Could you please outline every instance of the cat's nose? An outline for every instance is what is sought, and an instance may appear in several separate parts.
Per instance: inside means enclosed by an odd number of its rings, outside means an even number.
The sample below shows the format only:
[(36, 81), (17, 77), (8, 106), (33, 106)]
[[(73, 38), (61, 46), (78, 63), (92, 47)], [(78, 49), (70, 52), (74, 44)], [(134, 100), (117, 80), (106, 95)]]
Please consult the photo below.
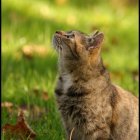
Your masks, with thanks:
[(61, 31), (57, 31), (54, 33), (58, 34), (63, 35), (63, 32)]

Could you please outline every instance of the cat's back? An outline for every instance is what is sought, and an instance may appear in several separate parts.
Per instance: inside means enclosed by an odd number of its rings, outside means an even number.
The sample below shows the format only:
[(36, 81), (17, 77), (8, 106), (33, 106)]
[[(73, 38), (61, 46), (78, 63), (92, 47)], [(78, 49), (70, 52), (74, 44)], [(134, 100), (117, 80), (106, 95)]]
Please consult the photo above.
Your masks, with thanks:
[(133, 140), (131, 139), (137, 140), (138, 138), (138, 98), (136, 97), (131, 93), (125, 90), (119, 86), (115, 85), (114, 86), (116, 90), (116, 93), (118, 97), (118, 102), (117, 100), (116, 105), (114, 109), (115, 115), (114, 113), (115, 120), (114, 122), (115, 126), (114, 131), (114, 135), (115, 139), (120, 139)]

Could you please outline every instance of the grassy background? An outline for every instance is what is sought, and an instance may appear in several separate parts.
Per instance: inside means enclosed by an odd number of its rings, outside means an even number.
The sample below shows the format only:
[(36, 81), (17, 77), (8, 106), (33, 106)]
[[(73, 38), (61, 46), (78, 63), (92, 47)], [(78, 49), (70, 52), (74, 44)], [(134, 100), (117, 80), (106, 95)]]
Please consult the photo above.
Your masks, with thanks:
[[(132, 92), (134, 95), (138, 96), (138, 10), (137, 3), (129, 3), (129, 0), (124, 0), (124, 2), (113, 0), (109, 0), (108, 3), (104, 0), (87, 0), (86, 2), (77, 0), (11, 0), (2, 0), (2, 102), (7, 101), (13, 103), (12, 111), (5, 107), (2, 108), (2, 126), (6, 123), (15, 124), (19, 107), (26, 111), (27, 120), (30, 125), (37, 134), (37, 140), (64, 140), (64, 131), (60, 120), (60, 116), (57, 110), (54, 95), (54, 90), (57, 73), (57, 56), (54, 50), (52, 49), (51, 40), (53, 33), (57, 30), (69, 30), (76, 29), (88, 33), (90, 33), (97, 29), (103, 31), (105, 35), (105, 39), (102, 51), (102, 55), (104, 62), (110, 73), (113, 82)], [(22, 50), (26, 45), (30, 46), (32, 44), (39, 48), (42, 46), (47, 50), (47, 54), (42, 57), (40, 55), (34, 54), (31, 59), (24, 55)], [(41, 98), (45, 91), (49, 97), (48, 101)], [(33, 109), (33, 105), (38, 108), (38, 114), (33, 116), (32, 111), (37, 112), (37, 109)], [(42, 108), (46, 110), (41, 113)]]

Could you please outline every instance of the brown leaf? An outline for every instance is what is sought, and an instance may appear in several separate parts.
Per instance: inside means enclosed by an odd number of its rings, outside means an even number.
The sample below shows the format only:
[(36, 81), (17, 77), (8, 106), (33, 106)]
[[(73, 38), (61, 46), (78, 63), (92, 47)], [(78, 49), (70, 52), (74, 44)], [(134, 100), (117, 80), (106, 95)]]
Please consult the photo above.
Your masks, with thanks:
[(16, 115), (17, 113), (18, 112), (22, 110), (26, 116), (27, 116), (26, 113), (26, 111), (24, 112), (24, 108), (22, 109), (23, 108), (19, 108), (19, 106), (10, 102), (4, 101), (6, 102), (2, 102), (1, 105), (2, 108), (5, 108), (8, 114), (7, 114), (9, 118), (9, 119)]
[(2, 127), (2, 131), (4, 134), (9, 136), (9, 138), (11, 138), (15, 137), (21, 140), (23, 140), (23, 138), (27, 138), (30, 139), (30, 140), (35, 138), (36, 136), (35, 132), (32, 130), (25, 120), (23, 112), (21, 111), (18, 117), (17, 122), (15, 125), (7, 124), (6, 124)]
[(13, 103), (11, 102), (6, 101), (1, 103), (1, 107), (9, 108), (13, 107)]
[(132, 73), (133, 80), (138, 82), (139, 80), (139, 72), (137, 70), (133, 70)]
[(118, 38), (114, 36), (112, 37), (110, 42), (114, 45), (115, 44), (116, 46), (119, 42)]
[(118, 79), (119, 80), (123, 78), (124, 74), (120, 72), (116, 71), (114, 71), (111, 73), (110, 74), (111, 79)]
[(25, 57), (29, 59), (33, 58), (36, 54), (37, 55), (41, 57), (43, 57), (47, 55), (47, 48), (43, 46), (37, 45), (26, 45), (22, 48), (22, 52)]
[(50, 98), (49, 97), (47, 91), (43, 91), (42, 95), (42, 99), (46, 101)]
[(37, 87), (35, 87), (32, 89), (34, 94), (37, 96), (41, 95), (38, 93), (40, 93), (40, 89)]
[(22, 48), (22, 52), (25, 57), (29, 59), (33, 57), (33, 51), (31, 47), (27, 46), (26, 46)]
[(136, 6), (138, 4), (138, 0), (122, 0), (124, 1), (120, 0), (112, 0), (110, 1), (112, 5), (112, 6), (118, 8), (130, 6)]
[(46, 112), (45, 108), (42, 108), (36, 105), (32, 107), (30, 111), (31, 111), (32, 115), (31, 113), (31, 118), (34, 120), (38, 119), (42, 116), (44, 116), (42, 115), (46, 113)]
[(19, 106), (17, 111), (18, 113), (21, 109), (22, 111), (26, 117), (29, 117), (30, 113), (28, 108), (26, 104), (22, 104), (21, 106), (20, 104), (20, 108)]
[(29, 117), (31, 120), (35, 120), (39, 119), (42, 115), (46, 113), (46, 109), (44, 108), (42, 108), (36, 105), (30, 105), (29, 108), (26, 104), (22, 104), (19, 109), (20, 110), (22, 110), (24, 112), (25, 116)]
[(66, 4), (67, 0), (55, 0), (57, 5), (62, 5)]
[(13, 113), (13, 109), (14, 106), (12, 102), (11, 102), (6, 101), (1, 103), (1, 107), (6, 109), (8, 112), (8, 113), (12, 113), (11, 112)]
[[(48, 92), (44, 90), (39, 89), (38, 87), (35, 87), (34, 86), (33, 91), (36, 96), (40, 96), (41, 95), (41, 98), (46, 101), (49, 99)], [(40, 94), (40, 93), (41, 93), (42, 94)]]
[(100, 30), (101, 26), (100, 28), (100, 25), (92, 25), (91, 28), (91, 32), (95, 31), (96, 30)]
[[(10, 33), (6, 33), (8, 34), (4, 34), (2, 35), (4, 39), (8, 42), (12, 39), (12, 34)], [(4, 48), (1, 49), (4, 50)]]

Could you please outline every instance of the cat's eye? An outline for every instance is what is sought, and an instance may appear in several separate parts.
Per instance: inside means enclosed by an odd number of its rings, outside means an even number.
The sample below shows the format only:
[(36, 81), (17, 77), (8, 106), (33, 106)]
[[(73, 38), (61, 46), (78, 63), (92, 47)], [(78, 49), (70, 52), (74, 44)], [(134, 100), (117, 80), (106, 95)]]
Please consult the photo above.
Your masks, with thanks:
[(70, 38), (70, 35), (66, 35), (67, 38)]
[(94, 39), (92, 38), (88, 38), (88, 42), (91, 43), (95, 42), (94, 41)]
[(74, 37), (74, 34), (69, 34), (71, 35), (65, 35), (65, 37), (69, 39)]

